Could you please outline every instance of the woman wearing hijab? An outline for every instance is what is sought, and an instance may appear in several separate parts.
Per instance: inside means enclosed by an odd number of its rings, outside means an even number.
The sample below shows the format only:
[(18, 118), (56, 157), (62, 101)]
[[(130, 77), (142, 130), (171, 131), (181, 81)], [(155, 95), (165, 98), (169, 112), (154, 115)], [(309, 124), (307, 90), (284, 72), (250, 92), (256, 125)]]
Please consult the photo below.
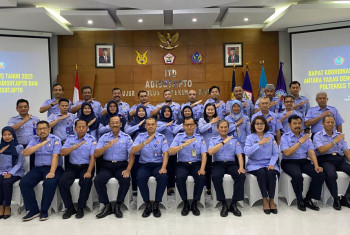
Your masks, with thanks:
[(22, 155), (23, 147), (22, 145), (18, 144), (17, 138), (14, 129), (11, 127), (7, 126), (2, 129), (2, 136), (0, 146), (0, 218), (8, 219), (11, 215), (11, 206), (10, 208), (12, 198), (13, 186), (14, 183), (22, 178), (24, 174), (24, 156)]
[[(183, 123), (186, 117), (192, 117), (193, 119), (193, 112), (192, 108), (188, 105), (186, 106), (184, 106), (181, 111), (181, 117), (179, 119), (177, 124), (178, 124), (174, 129), (173, 131), (174, 135), (178, 134), (180, 132), (184, 132)], [(197, 129), (196, 128), (195, 133), (197, 133)]]
[(124, 131), (124, 127), (126, 123), (126, 119), (120, 115), (118, 115), (119, 110), (118, 107), (118, 103), (114, 100), (110, 100), (107, 104), (107, 114), (100, 117), (99, 125), (98, 130), (98, 135), (101, 136), (106, 133), (110, 131), (111, 131), (109, 125), (108, 126), (109, 120), (110, 118), (114, 116), (119, 116), (121, 120), (122, 124), (121, 130)]
[[(171, 107), (167, 105), (164, 105), (161, 110), (160, 113), (160, 117), (158, 121), (157, 122), (157, 127), (156, 131), (162, 134), (166, 137), (168, 145), (170, 146), (173, 140), (174, 136), (174, 130), (177, 126), (173, 118), (173, 113)], [(168, 195), (173, 193), (174, 192), (175, 182), (175, 171), (177, 159), (176, 155), (172, 155), (174, 156), (169, 156), (168, 165), (167, 164), (168, 180)]]
[[(125, 129), (125, 133), (129, 134), (132, 138), (134, 141), (136, 138), (139, 134), (147, 131), (145, 127), (145, 120), (147, 119), (147, 115), (146, 108), (144, 105), (140, 105), (138, 106), (137, 107), (136, 112), (133, 120), (128, 124), (126, 124)], [(137, 189), (136, 175), (139, 167), (139, 163), (140, 153), (135, 154), (135, 160), (133, 166), (131, 170), (132, 184), (132, 188), (135, 193), (136, 193)]]
[(97, 139), (97, 132), (99, 125), (99, 121), (96, 117), (93, 111), (93, 109), (91, 103), (87, 102), (83, 102), (81, 106), (81, 110), (80, 115), (77, 119), (78, 120), (83, 120), (87, 122), (89, 127), (88, 132), (86, 133), (88, 133)]

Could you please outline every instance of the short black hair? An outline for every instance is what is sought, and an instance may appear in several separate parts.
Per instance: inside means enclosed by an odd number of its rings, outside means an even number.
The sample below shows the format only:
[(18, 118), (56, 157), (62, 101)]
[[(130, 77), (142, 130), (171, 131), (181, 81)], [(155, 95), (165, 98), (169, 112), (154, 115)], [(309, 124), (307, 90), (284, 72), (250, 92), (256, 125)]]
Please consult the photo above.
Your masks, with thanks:
[(140, 97), (140, 93), (146, 93), (148, 96), (148, 92), (144, 90), (140, 90), (138, 93), (138, 97)]
[(18, 107), (19, 103), (26, 103), (29, 107), (29, 104), (28, 100), (22, 99), (18, 99), (16, 103), (16, 107)]
[(83, 92), (83, 90), (87, 89), (91, 89), (90, 90), (92, 93), (92, 88), (89, 86), (84, 86), (81, 88), (81, 92)]
[(335, 118), (334, 115), (330, 114), (326, 115), (322, 120), (322, 123), (324, 123), (326, 118), (332, 117), (334, 120), (335, 122)]
[(220, 88), (217, 86), (213, 86), (209, 88), (209, 95), (211, 93), (213, 89), (217, 88), (220, 94)]
[(107, 48), (103, 48), (102, 51), (107, 51), (108, 53), (108, 49)]
[(122, 91), (121, 90), (121, 89), (116, 87), (112, 89), (112, 94), (113, 92), (113, 91), (118, 90)]
[(88, 125), (87, 121), (82, 119), (77, 119), (79, 120), (75, 121), (75, 128), (77, 125), (77, 123), (81, 121), (81, 122), (85, 122), (86, 124), (87, 125)]
[(284, 97), (284, 103), (286, 99), (287, 98), (291, 98), (294, 102), (295, 100), (295, 99), (292, 95), (288, 95)]
[(122, 121), (122, 120), (120, 116), (116, 115), (112, 116), (111, 116), (108, 121), (109, 124), (111, 120), (111, 119), (115, 117), (118, 117), (121, 123)]
[(265, 127), (263, 132), (265, 133), (269, 131), (269, 126), (266, 120), (263, 116), (259, 115), (255, 117), (251, 124), (251, 133), (256, 133), (255, 124), (257, 120), (261, 120), (263, 123), (264, 121)]
[(69, 105), (69, 100), (66, 98), (60, 98), (58, 103), (60, 104), (62, 102), (67, 102)]
[(288, 119), (288, 123), (291, 124), (292, 120), (296, 120), (300, 119), (302, 122), (302, 118), (297, 115), (291, 115)]
[(58, 83), (55, 84), (51, 87), (54, 88), (57, 86), (61, 86), (63, 92), (64, 89), (62, 85)]
[(40, 124), (44, 124), (49, 128), (50, 127), (49, 123), (45, 120), (39, 120), (41, 121), (37, 122), (36, 126), (37, 124), (37, 128)]
[(297, 81), (293, 81), (289, 84), (289, 87), (290, 89), (293, 84), (298, 84), (300, 88), (301, 84)]
[(229, 128), (229, 122), (227, 120), (223, 119), (222, 119), (218, 121), (217, 124), (217, 128), (219, 128), (219, 125), (224, 122), (226, 122)]
[(170, 91), (168, 92), (172, 92), (168, 89), (166, 89), (163, 91), (163, 96), (166, 92)]
[(195, 119), (191, 116), (190, 117), (186, 117), (183, 121), (183, 125), (184, 124), (186, 120), (194, 120), (192, 121), (196, 124), (194, 125), (197, 125), (197, 123)]
[(145, 121), (145, 123), (149, 120), (154, 120), (156, 123), (156, 118), (152, 117), (148, 117)]

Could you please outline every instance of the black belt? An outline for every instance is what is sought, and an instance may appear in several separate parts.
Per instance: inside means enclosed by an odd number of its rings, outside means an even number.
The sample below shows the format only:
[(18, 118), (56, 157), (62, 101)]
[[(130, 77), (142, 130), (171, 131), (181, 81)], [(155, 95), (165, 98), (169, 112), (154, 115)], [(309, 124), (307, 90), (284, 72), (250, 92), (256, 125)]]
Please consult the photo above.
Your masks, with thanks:
[(125, 160), (121, 161), (113, 161), (115, 160), (111, 161), (107, 160), (103, 160), (104, 162), (116, 164), (117, 163), (127, 163), (129, 162)]
[(89, 166), (89, 164), (73, 164), (71, 163), (72, 166), (80, 167), (85, 166)]
[(328, 154), (320, 155), (317, 157), (328, 157), (337, 156), (341, 156), (339, 153), (335, 152)]
[(193, 164), (200, 163), (200, 161), (190, 162), (192, 161), (186, 162), (180, 162), (182, 161), (178, 162), (178, 163), (182, 163)]

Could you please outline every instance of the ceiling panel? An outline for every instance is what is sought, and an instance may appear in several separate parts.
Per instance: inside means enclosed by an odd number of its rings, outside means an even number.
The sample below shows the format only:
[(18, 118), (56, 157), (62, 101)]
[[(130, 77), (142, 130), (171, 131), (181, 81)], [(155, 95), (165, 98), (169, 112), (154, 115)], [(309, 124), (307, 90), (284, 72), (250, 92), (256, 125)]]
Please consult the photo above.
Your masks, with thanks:
[[(65, 10), (60, 12), (60, 15), (66, 19), (67, 21), (71, 23), (73, 27), (99, 28), (104, 29), (116, 29), (116, 26), (114, 22), (112, 17), (110, 15), (107, 10)], [(93, 23), (94, 24), (88, 24), (87, 21), (92, 19)]]
[[(178, 29), (203, 29), (212, 28), (220, 12), (220, 8), (204, 8), (206, 9), (202, 9), (180, 10), (174, 10), (173, 13), (173, 27), (171, 28)], [(198, 20), (196, 22), (192, 22), (194, 18)]]
[[(240, 26), (244, 25), (261, 24), (275, 12), (276, 11), (272, 8), (228, 8), (221, 22), (221, 27), (225, 27)], [(244, 21), (244, 18), (248, 18), (248, 21)]]
[(72, 34), (72, 32), (67, 26), (60, 22), (51, 14), (43, 8), (10, 8), (6, 9), (0, 9), (0, 28), (4, 29), (21, 30), (29, 31), (46, 32), (52, 32), (53, 34), (68, 35)]
[[(162, 29), (164, 26), (164, 15), (162, 10), (117, 10), (117, 15), (124, 29), (133, 30)], [(142, 19), (143, 22), (141, 23), (138, 22), (139, 19)]]

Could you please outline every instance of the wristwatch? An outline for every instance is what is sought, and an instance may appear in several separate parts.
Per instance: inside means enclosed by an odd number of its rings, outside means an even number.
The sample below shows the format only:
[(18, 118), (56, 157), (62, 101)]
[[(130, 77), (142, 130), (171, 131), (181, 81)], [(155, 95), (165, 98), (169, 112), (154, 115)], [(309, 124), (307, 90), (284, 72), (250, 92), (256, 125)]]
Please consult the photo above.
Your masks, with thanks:
[(224, 141), (220, 142), (224, 145), (225, 145)]

